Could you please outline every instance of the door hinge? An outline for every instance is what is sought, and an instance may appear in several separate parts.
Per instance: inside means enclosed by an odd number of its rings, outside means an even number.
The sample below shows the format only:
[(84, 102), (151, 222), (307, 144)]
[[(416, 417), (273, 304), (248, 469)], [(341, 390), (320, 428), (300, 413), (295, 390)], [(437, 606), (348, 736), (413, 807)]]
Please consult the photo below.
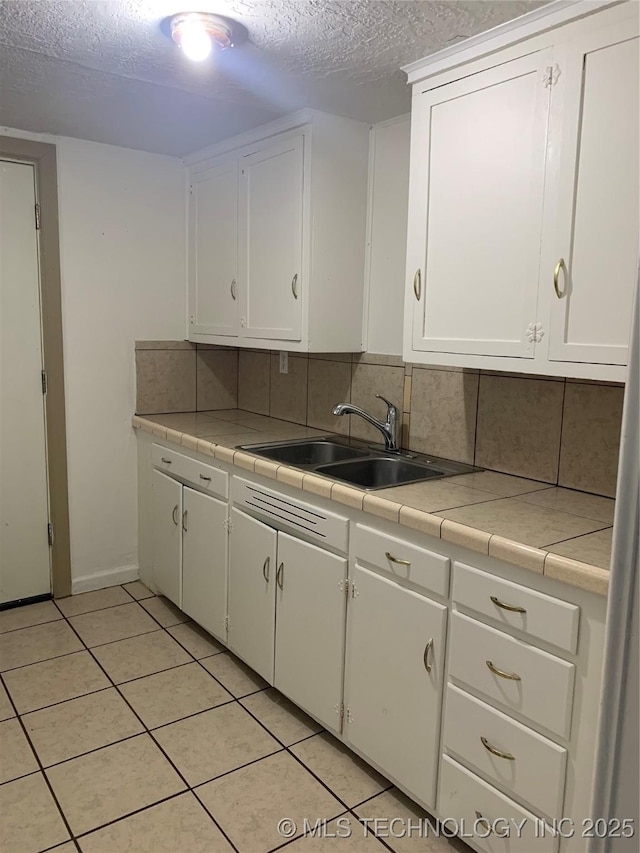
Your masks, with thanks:
[(47, 526), (48, 530), (48, 543), (51, 547), (54, 543), (54, 533), (53, 524), (49, 522)]
[(230, 628), (230, 620), (228, 615), (226, 615), (224, 619), (224, 621), (225, 631), (228, 632)]
[(233, 523), (231, 518), (226, 518), (223, 522), (223, 526), (229, 535), (233, 532)]
[(36, 230), (39, 230), (41, 226), (41, 211), (40, 204), (36, 203), (34, 207), (35, 209), (35, 226)]
[(547, 66), (544, 72), (543, 81), (543, 85), (548, 88), (554, 86), (557, 82), (559, 78), (561, 71), (559, 66), (556, 64), (553, 66)]
[(46, 370), (42, 370), (41, 373), (41, 378), (42, 394), (46, 394), (48, 390), (48, 382)]
[(334, 705), (334, 709), (336, 713), (339, 718), (341, 725), (345, 715), (345, 708), (343, 703)]
[(542, 324), (533, 322), (528, 325), (526, 333), (527, 334), (527, 338), (530, 343), (537, 343), (541, 341), (545, 333)]

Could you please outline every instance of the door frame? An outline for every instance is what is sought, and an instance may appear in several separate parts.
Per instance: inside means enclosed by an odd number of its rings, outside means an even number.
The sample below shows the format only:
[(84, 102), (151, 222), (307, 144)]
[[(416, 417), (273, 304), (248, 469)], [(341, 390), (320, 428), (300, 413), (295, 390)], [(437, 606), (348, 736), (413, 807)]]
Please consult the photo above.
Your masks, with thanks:
[(40, 206), (39, 252), (43, 360), (49, 386), (45, 397), (48, 483), (49, 487), (49, 513), (54, 532), (54, 539), (51, 549), (51, 566), (52, 592), (55, 599), (71, 595), (71, 576), (68, 489), (62, 319), (56, 145), (14, 137), (0, 136), (0, 157), (34, 166), (37, 200)]

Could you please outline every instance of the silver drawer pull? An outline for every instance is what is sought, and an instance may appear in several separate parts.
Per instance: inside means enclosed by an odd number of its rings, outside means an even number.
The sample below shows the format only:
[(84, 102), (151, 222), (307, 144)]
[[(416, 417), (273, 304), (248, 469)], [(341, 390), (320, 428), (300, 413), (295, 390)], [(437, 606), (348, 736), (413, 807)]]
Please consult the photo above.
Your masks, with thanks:
[(432, 671), (432, 666), (429, 662), (429, 655), (433, 648), (434, 642), (433, 637), (428, 640), (424, 650), (423, 659), (424, 665), (428, 674)]
[(515, 756), (509, 753), (500, 751), (495, 748), (489, 743), (485, 737), (481, 736), (480, 739), (483, 745), (489, 752), (498, 757), (509, 760), (513, 761), (515, 760)]
[(182, 528), (184, 532), (187, 532), (187, 518), (188, 510), (184, 509), (182, 516)]
[(168, 459), (169, 458), (162, 457), (161, 459), (162, 463), (167, 464), (172, 464), (172, 460)]
[(201, 480), (210, 482), (211, 481), (211, 477), (200, 474), (199, 476)]
[(283, 581), (284, 565), (283, 561), (277, 569), (276, 580), (277, 585), (282, 591), (283, 587)]
[(484, 817), (480, 811), (476, 810), (475, 811), (476, 818), (478, 822), (478, 826), (487, 832), (487, 834), (492, 834), (492, 829), (488, 821)]
[(263, 577), (268, 584), (269, 580), (269, 573), (270, 557), (267, 557), (264, 562), (263, 567)]
[(177, 526), (178, 526), (178, 522), (177, 515), (179, 507), (176, 503), (172, 511), (172, 517), (173, 523)]
[(521, 677), (515, 673), (511, 673), (498, 669), (490, 660), (486, 660), (486, 664), (490, 671), (499, 676), (508, 680), (521, 681)]
[(512, 612), (521, 613), (525, 613), (527, 612), (525, 608), (515, 605), (511, 605), (500, 600), (495, 596), (491, 595), (490, 599), (496, 606), (508, 611)]
[(407, 560), (394, 557), (391, 553), (387, 551), (385, 555), (388, 560), (398, 565), (409, 566), (411, 565), (411, 562)]
[(231, 296), (234, 301), (236, 300), (236, 279), (234, 278), (231, 283), (230, 288)]
[(292, 293), (295, 299), (298, 299), (298, 290), (297, 286), (298, 282), (298, 274), (296, 273), (293, 277), (291, 284), (291, 287)]

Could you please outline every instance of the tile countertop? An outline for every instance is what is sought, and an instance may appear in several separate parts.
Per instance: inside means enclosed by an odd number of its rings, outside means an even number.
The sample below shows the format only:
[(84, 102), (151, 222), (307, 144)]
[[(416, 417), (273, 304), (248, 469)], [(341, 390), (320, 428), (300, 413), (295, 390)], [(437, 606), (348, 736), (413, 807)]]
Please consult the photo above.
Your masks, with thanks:
[(601, 595), (607, 595), (614, 511), (614, 500), (492, 471), (485, 471), (368, 492), (313, 473), (309, 473), (234, 449), (237, 445), (327, 435), (324, 431), (240, 410), (226, 410), (194, 413), (134, 416), (132, 426), (168, 441), (256, 473), (447, 541)]

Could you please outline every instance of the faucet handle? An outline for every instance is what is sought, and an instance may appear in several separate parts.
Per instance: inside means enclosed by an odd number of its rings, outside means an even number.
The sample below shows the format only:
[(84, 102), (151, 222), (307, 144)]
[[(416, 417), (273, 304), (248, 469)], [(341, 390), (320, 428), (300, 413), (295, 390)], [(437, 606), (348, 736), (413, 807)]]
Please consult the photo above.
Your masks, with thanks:
[(388, 410), (388, 414), (391, 410), (395, 410), (397, 413), (397, 407), (390, 401), (386, 398), (379, 394), (375, 394), (376, 398), (380, 399), (387, 404)]

